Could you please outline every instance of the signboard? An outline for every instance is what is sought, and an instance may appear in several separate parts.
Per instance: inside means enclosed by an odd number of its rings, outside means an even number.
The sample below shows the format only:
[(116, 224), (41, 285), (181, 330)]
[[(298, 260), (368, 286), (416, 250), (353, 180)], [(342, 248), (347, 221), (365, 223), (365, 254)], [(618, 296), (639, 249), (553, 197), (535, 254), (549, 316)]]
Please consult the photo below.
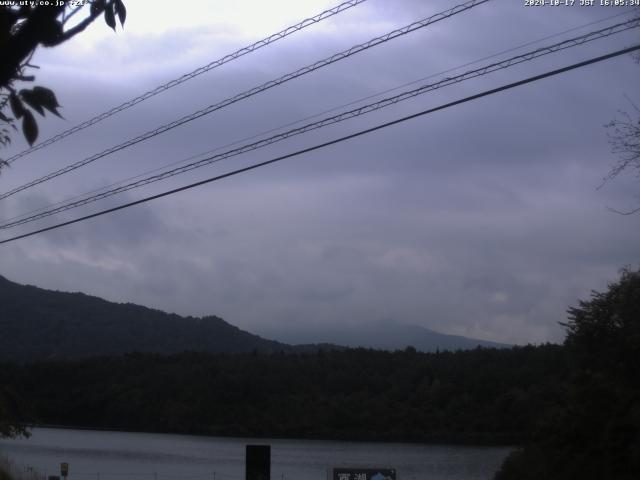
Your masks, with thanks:
[(334, 468), (332, 480), (396, 480), (396, 473), (395, 469), (383, 468), (344, 468)]
[(69, 468), (69, 464), (67, 463), (61, 463), (60, 466), (61, 477), (66, 477), (68, 476)]

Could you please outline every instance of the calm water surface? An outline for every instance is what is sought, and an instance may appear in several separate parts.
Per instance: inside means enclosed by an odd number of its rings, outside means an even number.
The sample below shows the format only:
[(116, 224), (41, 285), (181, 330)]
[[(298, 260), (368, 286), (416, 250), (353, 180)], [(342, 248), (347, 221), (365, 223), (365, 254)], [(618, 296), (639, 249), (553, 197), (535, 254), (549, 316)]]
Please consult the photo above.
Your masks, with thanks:
[(268, 439), (237, 439), (213, 437), (38, 428), (29, 439), (0, 440), (0, 453), (11, 458), (17, 467), (29, 466), (46, 475), (59, 475), (59, 463), (69, 462), (69, 480), (239, 480), (244, 479), (244, 453), (246, 444), (270, 444), (272, 453), (272, 480), (326, 480), (328, 468), (343, 466), (370, 466), (396, 468), (399, 480), (461, 480), (490, 479), (511, 449), (504, 447), (473, 447), (379, 443)]

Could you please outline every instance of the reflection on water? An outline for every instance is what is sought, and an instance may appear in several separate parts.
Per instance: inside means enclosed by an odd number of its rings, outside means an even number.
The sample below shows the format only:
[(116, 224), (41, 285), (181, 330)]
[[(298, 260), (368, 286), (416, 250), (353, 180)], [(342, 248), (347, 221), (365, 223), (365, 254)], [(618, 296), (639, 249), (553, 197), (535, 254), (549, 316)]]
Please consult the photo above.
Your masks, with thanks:
[(39, 428), (34, 430), (31, 439), (0, 440), (0, 453), (7, 455), (17, 464), (32, 467), (46, 475), (59, 475), (59, 464), (67, 461), (70, 465), (69, 480), (178, 480), (223, 480), (244, 479), (244, 449), (247, 444), (270, 444), (272, 453), (272, 480), (325, 480), (329, 468), (343, 466), (370, 466), (396, 468), (400, 480), (465, 480), (490, 479), (510, 449), (503, 447), (473, 447), (379, 443), (267, 439), (245, 439), (157, 434), (111, 432)]

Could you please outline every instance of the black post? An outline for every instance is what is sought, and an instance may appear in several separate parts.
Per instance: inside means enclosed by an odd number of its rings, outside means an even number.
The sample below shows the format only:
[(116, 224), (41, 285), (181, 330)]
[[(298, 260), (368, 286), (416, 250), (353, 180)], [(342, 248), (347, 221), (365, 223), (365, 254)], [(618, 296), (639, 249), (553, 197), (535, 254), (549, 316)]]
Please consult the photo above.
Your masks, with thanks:
[(270, 480), (271, 460), (271, 449), (270, 445), (246, 445), (246, 480)]

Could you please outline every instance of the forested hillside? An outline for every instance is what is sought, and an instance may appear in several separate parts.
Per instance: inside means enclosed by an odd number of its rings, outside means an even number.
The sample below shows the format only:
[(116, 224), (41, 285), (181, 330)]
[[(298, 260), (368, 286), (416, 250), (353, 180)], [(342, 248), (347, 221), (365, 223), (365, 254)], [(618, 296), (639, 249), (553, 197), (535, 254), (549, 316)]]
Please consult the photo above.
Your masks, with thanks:
[(18, 361), (75, 358), (104, 355), (117, 355), (130, 352), (176, 353), (185, 351), (224, 352), (251, 352), (255, 350), (264, 352), (289, 351), (289, 345), (265, 339), (242, 330), (215, 316), (200, 318), (184, 317), (132, 304), (119, 304), (83, 294), (51, 291), (31, 286), (20, 285), (0, 277), (0, 359)]
[(0, 383), (10, 386), (25, 401), (32, 420), (39, 423), (129, 430), (253, 436), (487, 443), (510, 443), (523, 441), (540, 411), (558, 402), (567, 372), (567, 361), (562, 346), (548, 346), (505, 349), (484, 349), (426, 354), (410, 349), (394, 353), (360, 349), (309, 354), (235, 355), (183, 354), (168, 356), (138, 354), (115, 358), (96, 358), (73, 362), (51, 362), (22, 365), (8, 364), (0, 365)]
[[(46, 290), (33, 286), (21, 285), (0, 277), (0, 360), (14, 361), (57, 360), (117, 355), (135, 352), (169, 354), (191, 351), (215, 353), (249, 353), (255, 351), (264, 353), (295, 352), (314, 352), (320, 347), (336, 349), (342, 344), (338, 335), (334, 339), (336, 344), (323, 344), (314, 339), (295, 346), (277, 341), (269, 340), (242, 330), (215, 316), (201, 317), (185, 317), (129, 303), (125, 304), (111, 302), (89, 295)], [(428, 350), (472, 348), (478, 345), (493, 347), (505, 345), (457, 336), (440, 334), (424, 328), (389, 324), (383, 329), (372, 327), (376, 323), (345, 329), (343, 339), (354, 344), (356, 339), (372, 346), (396, 350), (411, 345)]]

